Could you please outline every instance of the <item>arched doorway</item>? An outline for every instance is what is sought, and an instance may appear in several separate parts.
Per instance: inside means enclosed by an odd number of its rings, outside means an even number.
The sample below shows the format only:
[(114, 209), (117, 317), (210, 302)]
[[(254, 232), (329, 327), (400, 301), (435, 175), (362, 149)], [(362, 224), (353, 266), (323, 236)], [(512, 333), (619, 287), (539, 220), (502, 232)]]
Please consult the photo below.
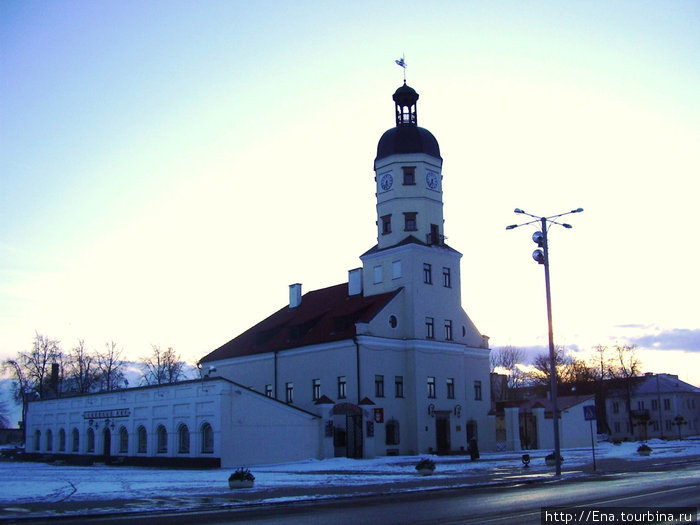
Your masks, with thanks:
[(103, 434), (103, 455), (105, 463), (109, 463), (110, 458), (111, 454), (111, 432), (109, 428), (105, 427)]

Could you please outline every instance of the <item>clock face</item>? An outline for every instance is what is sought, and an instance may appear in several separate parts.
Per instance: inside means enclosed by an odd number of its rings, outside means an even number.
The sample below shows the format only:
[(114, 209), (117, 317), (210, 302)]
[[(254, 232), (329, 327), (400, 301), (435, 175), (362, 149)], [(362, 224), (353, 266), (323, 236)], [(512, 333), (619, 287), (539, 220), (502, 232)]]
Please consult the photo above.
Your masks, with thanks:
[(387, 174), (382, 175), (380, 179), (380, 186), (383, 191), (387, 191), (390, 190), (393, 184), (393, 176), (389, 173), (385, 173)]
[(429, 188), (434, 190), (438, 188), (439, 179), (437, 174), (431, 171), (428, 171), (426, 175), (426, 183)]

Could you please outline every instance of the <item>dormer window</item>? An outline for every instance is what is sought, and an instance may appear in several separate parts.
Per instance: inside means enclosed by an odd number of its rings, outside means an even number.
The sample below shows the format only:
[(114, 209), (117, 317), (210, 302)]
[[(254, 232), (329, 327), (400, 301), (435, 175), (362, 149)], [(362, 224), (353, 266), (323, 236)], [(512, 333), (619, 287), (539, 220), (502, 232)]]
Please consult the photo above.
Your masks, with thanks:
[(403, 174), (403, 185), (416, 185), (415, 178), (415, 166), (402, 166)]

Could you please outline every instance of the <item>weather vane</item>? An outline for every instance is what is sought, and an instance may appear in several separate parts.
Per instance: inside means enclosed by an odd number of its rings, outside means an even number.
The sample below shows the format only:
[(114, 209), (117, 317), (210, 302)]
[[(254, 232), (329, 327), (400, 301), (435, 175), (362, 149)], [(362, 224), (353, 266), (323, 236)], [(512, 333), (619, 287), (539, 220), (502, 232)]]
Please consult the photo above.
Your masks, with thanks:
[(403, 70), (403, 78), (405, 84), (406, 82), (406, 69), (407, 65), (405, 61), (405, 53), (404, 55), (403, 53), (401, 58), (397, 60), (395, 60), (395, 63), (400, 66)]

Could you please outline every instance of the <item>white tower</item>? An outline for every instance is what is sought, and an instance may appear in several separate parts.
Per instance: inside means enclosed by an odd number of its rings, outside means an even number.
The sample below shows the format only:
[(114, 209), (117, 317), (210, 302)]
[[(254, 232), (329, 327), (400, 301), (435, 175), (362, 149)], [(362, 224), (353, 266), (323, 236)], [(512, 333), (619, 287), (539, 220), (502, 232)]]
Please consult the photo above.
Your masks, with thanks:
[(396, 116), (396, 126), (386, 131), (379, 140), (374, 166), (376, 183), (378, 244), (360, 257), (363, 263), (363, 289), (366, 296), (404, 288), (404, 319), (408, 321), (400, 331), (400, 337), (414, 339), (431, 339), (458, 343), (484, 348), (486, 342), (461, 307), (460, 253), (445, 244), (442, 191), (442, 161), (438, 142), (428, 130), (417, 126), (417, 102), (419, 95), (405, 83), (393, 94)]

